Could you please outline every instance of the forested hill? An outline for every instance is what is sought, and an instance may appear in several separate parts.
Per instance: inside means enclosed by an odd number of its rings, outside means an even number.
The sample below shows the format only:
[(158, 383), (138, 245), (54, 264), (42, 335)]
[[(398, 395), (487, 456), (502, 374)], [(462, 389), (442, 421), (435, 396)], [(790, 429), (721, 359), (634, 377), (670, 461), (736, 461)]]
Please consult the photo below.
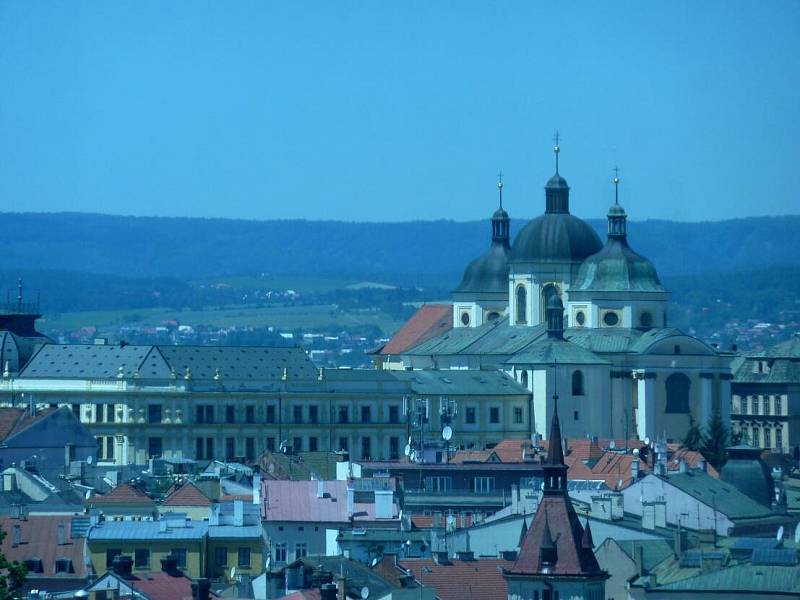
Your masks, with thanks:
[[(182, 280), (209, 276), (266, 273), (345, 274), (358, 276), (413, 279), (413, 275), (460, 274), (469, 260), (486, 250), (490, 237), (490, 222), (437, 221), (394, 223), (353, 223), (330, 221), (257, 221), (214, 219), (138, 217), (72, 213), (0, 213), (5, 238), (0, 255), (0, 269), (50, 269), (99, 273), (131, 277), (174, 277)], [(777, 217), (759, 217), (704, 223), (649, 221), (629, 223), (630, 245), (653, 261), (663, 277), (796, 264), (800, 263), (800, 216)], [(589, 220), (605, 240), (605, 220)], [(512, 223), (512, 235), (524, 224), (523, 220)]]

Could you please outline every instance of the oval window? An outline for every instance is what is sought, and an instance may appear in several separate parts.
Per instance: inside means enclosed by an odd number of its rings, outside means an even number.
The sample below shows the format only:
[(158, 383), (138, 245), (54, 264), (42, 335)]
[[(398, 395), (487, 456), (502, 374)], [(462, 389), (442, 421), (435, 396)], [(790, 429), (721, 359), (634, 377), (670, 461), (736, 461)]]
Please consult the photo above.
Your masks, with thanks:
[(619, 320), (617, 313), (613, 312), (606, 312), (603, 317), (604, 324), (607, 326), (614, 326), (618, 324)]
[(470, 317), (469, 313), (465, 312), (461, 314), (461, 321), (464, 326), (468, 326), (470, 322)]
[(582, 311), (578, 311), (575, 316), (576, 323), (580, 326), (584, 326), (586, 320), (585, 313)]
[(495, 312), (489, 312), (487, 316), (487, 321), (491, 322), (496, 320), (500, 317), (499, 313)]

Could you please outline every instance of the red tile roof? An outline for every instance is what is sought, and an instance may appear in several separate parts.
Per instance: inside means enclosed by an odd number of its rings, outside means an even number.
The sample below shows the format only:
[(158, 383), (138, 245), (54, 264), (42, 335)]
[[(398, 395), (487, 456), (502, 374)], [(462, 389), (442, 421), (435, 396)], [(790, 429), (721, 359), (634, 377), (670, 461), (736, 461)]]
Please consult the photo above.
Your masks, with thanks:
[(124, 505), (151, 506), (155, 506), (155, 502), (148, 496), (140, 490), (127, 483), (122, 483), (105, 495), (95, 495), (89, 500), (90, 504), (99, 506), (106, 505)]
[(28, 410), (13, 408), (0, 408), (0, 442), (23, 431), (35, 423), (60, 409), (56, 408), (49, 408), (38, 412), (32, 416)]
[(321, 600), (321, 592), (317, 589), (309, 589), (307, 590), (299, 590), (288, 595), (278, 598), (278, 600)]
[[(43, 573), (29, 573), (28, 577), (84, 578), (87, 572), (84, 560), (84, 552), (85, 538), (71, 539), (70, 534), (71, 515), (52, 516), (32, 515), (23, 520), (7, 517), (0, 518), (0, 528), (7, 534), (0, 547), (2, 553), (8, 560), (21, 562), (34, 557), (41, 559)], [(74, 573), (55, 573), (55, 560), (66, 558), (72, 561)], [(63, 524), (66, 544), (58, 545), (58, 524)], [(14, 525), (20, 525), (20, 544), (14, 548)]]
[(387, 355), (403, 353), (410, 348), (449, 330), (453, 328), (452, 305), (441, 305), (431, 304), (421, 306), (403, 326), (399, 329), (388, 343), (381, 349), (380, 354)]
[(184, 576), (172, 576), (164, 572), (150, 572), (147, 576), (134, 578), (125, 581), (138, 591), (145, 595), (150, 600), (193, 600), (191, 588), (191, 579)]
[(484, 600), (506, 600), (508, 596), (507, 584), (499, 568), (511, 568), (512, 562), (491, 558), (468, 561), (450, 560), (450, 564), (442, 565), (430, 559), (408, 559), (399, 561), (400, 566), (411, 571), (415, 579), (425, 587), (435, 588), (437, 597), (443, 600), (462, 600), (466, 598), (472, 598)]
[(207, 507), (211, 506), (212, 502), (205, 494), (191, 482), (185, 482), (185, 483), (174, 486), (165, 499), (163, 503), (164, 506), (184, 506)]

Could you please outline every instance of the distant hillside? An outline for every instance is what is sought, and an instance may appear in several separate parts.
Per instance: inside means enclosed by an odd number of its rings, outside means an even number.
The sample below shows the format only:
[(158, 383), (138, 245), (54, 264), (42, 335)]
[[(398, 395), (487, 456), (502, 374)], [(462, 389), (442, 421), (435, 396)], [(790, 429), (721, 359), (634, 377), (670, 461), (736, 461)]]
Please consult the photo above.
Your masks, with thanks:
[[(490, 234), (489, 221), (460, 223), (449, 221), (392, 223), (350, 223), (330, 221), (257, 221), (179, 218), (150, 218), (71, 213), (1, 213), (0, 220), (5, 237), (0, 259), (0, 269), (10, 272), (21, 269), (47, 269), (90, 272), (124, 277), (175, 278), (185, 281), (209, 276), (267, 274), (348, 275), (380, 281), (403, 281), (406, 285), (441, 274), (455, 283), (467, 262), (487, 248)], [(631, 245), (654, 261), (662, 276), (688, 275), (800, 263), (800, 216), (750, 218), (706, 223), (684, 223), (664, 221), (631, 222), (629, 228)], [(605, 221), (589, 221), (605, 238)], [(525, 222), (512, 223), (512, 234)]]

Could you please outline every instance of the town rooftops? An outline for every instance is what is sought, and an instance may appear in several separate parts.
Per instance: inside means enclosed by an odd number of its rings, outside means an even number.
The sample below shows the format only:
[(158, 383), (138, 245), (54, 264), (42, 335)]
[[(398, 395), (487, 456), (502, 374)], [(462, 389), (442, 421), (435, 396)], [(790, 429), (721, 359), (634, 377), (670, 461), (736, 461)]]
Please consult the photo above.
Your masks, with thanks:
[(168, 493), (163, 503), (164, 506), (184, 506), (207, 507), (211, 506), (212, 502), (198, 487), (191, 482), (187, 482), (174, 486)]
[(677, 488), (693, 497), (704, 504), (717, 510), (732, 520), (770, 517), (776, 515), (770, 508), (759, 503), (747, 496), (731, 485), (705, 473), (694, 471), (688, 471), (684, 473), (673, 473), (668, 475), (665, 480)]
[(147, 494), (128, 483), (122, 483), (105, 495), (94, 495), (90, 499), (88, 504), (101, 507), (118, 505), (144, 507), (155, 507), (155, 503)]
[(695, 593), (710, 592), (717, 594), (741, 594), (749, 592), (753, 594), (797, 598), (800, 593), (800, 569), (795, 565), (780, 566), (776, 565), (755, 565), (746, 563), (730, 566), (705, 573), (700, 573), (694, 576), (658, 586), (652, 590), (656, 593), (663, 591), (676, 593), (676, 598), (681, 593), (697, 592)]
[(379, 354), (388, 355), (401, 354), (410, 348), (453, 328), (452, 305), (448, 304), (427, 304), (420, 307), (414, 314), (395, 334), (387, 344), (380, 350)]
[(442, 600), (461, 600), (465, 598), (479, 598), (483, 600), (505, 600), (508, 596), (508, 587), (500, 569), (512, 567), (512, 562), (493, 558), (483, 558), (472, 560), (449, 559), (446, 563), (440, 563), (431, 559), (402, 559), (397, 563), (403, 568), (411, 571), (415, 579), (425, 587), (433, 587), (436, 591), (436, 596)]
[[(85, 540), (81, 537), (73, 537), (75, 532), (71, 531), (71, 515), (49, 516), (30, 515), (24, 520), (6, 517), (0, 518), (0, 528), (6, 534), (1, 547), (3, 555), (10, 561), (17, 561), (28, 565), (28, 578), (84, 578), (87, 574), (84, 553)], [(18, 538), (15, 530), (18, 526)], [(58, 533), (61, 525), (62, 532)]]
[(184, 519), (181, 523), (176, 520), (163, 519), (158, 521), (104, 521), (92, 526), (88, 533), (88, 541), (113, 541), (136, 540), (156, 541), (165, 540), (200, 540), (207, 534), (209, 526), (207, 521), (193, 521)]
[(32, 415), (28, 409), (8, 408), (0, 408), (0, 442), (8, 439), (22, 432), (32, 425), (51, 415), (59, 409), (55, 408), (50, 408), (39, 411)]

